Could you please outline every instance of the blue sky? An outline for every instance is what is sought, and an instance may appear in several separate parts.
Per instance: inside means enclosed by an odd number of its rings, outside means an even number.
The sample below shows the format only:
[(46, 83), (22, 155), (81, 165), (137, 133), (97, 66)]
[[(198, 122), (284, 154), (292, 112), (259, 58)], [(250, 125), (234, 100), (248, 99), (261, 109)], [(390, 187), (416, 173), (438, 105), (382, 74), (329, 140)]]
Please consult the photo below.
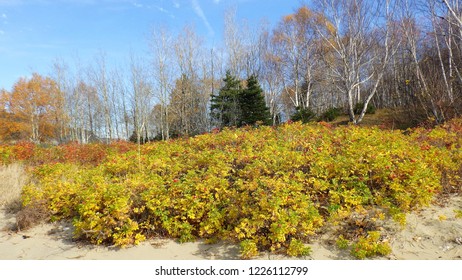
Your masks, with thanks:
[(90, 60), (100, 51), (104, 51), (110, 59), (123, 61), (128, 58), (130, 51), (141, 55), (148, 50), (148, 35), (155, 26), (165, 25), (175, 32), (187, 24), (193, 24), (198, 34), (205, 39), (206, 44), (213, 46), (222, 44), (223, 28), (223, 17), (226, 10), (236, 7), (238, 19), (246, 19), (255, 24), (264, 19), (275, 25), (283, 16), (293, 12), (300, 4), (300, 0), (130, 0), (0, 0), (0, 88), (10, 90), (19, 77), (28, 76), (34, 71), (45, 75), (50, 72), (53, 61), (58, 58), (71, 64), (77, 57), (84, 61)]

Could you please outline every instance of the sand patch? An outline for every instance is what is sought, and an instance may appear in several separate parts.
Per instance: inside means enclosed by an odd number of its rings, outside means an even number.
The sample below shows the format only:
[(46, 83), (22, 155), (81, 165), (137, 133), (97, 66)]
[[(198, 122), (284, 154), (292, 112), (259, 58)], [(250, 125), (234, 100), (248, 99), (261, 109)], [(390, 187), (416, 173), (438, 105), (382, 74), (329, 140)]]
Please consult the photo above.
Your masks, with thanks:
[(437, 206), (432, 206), (415, 213), (407, 214), (407, 226), (396, 235), (392, 237), (391, 243), (393, 252), (390, 257), (394, 259), (405, 260), (409, 259), (416, 260), (462, 260), (462, 218), (458, 217), (456, 210), (462, 210), (462, 197), (458, 196), (454, 196), (449, 199), (448, 203), (445, 207)]
[[(239, 259), (239, 247), (234, 244), (228, 244), (223, 242), (216, 244), (206, 244), (202, 242), (194, 242), (181, 244), (169, 239), (161, 239), (149, 240), (137, 246), (122, 249), (113, 247), (97, 246), (83, 244), (73, 240), (72, 231), (72, 225), (64, 223), (43, 224), (26, 231), (16, 232), (6, 230), (0, 231), (0, 259), (6, 260), (31, 259), (67, 260), (80, 259), (95, 260), (99, 259), (110, 260), (211, 260), (215, 259), (226, 260)], [(408, 223), (405, 228), (390, 237), (390, 243), (393, 250), (392, 254), (380, 259), (421, 260), (462, 260), (462, 218), (456, 218), (456, 209), (462, 209), (462, 198), (458, 196), (450, 197), (449, 203), (445, 206), (432, 206), (418, 212), (409, 214), (407, 218)], [(327, 260), (352, 259), (347, 252), (339, 250), (331, 243), (321, 237), (310, 244), (313, 253), (308, 257), (301, 259)], [(0, 214), (0, 228), (4, 229), (15, 222), (15, 215), (6, 213), (3, 209)], [(257, 258), (262, 260), (273, 259), (294, 259), (285, 256), (263, 253)]]

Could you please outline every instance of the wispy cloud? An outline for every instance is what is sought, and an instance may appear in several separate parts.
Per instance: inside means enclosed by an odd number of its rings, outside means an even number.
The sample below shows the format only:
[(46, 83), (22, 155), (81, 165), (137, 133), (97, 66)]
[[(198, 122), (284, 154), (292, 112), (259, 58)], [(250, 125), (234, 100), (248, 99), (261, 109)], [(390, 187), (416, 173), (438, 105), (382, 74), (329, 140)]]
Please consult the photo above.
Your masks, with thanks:
[(134, 7), (139, 8), (143, 8), (143, 4), (141, 4), (137, 2), (134, 2), (132, 3)]
[(5, 33), (5, 31), (1, 30), (0, 31), (0, 35), (4, 35)]
[[(158, 10), (158, 11), (167, 15), (173, 19), (176, 17), (168, 10), (162, 7), (154, 5), (155, 6), (151, 6), (154, 8)], [(149, 8), (151, 8), (150, 5)]]
[(165, 9), (165, 8), (158, 6), (154, 6), (157, 10), (163, 13), (169, 13), (168, 10)]
[(214, 0), (212, 1), (216, 4), (219, 4), (221, 0)]
[(202, 20), (204, 24), (208, 30), (211, 36), (212, 34), (212, 37), (215, 33), (206, 16), (203, 10), (197, 0), (191, 0), (192, 6), (197, 16), (199, 16)]
[(179, 7), (180, 9), (180, 4), (177, 0), (173, 0), (173, 6), (178, 9)]
[[(1, 18), (0, 24), (3, 25), (7, 25), (8, 23), (8, 17), (5, 13), (1, 13), (3, 14), (0, 14), (0, 20)], [(0, 34), (2, 35), (5, 33), (3, 32)]]

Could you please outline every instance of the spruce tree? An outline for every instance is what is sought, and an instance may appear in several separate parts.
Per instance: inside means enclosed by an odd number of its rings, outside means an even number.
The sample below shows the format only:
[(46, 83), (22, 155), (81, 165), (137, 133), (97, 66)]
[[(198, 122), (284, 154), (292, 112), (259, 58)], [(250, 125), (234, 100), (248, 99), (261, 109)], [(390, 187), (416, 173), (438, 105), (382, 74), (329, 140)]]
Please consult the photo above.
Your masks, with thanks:
[(258, 122), (267, 125), (271, 124), (271, 116), (268, 108), (265, 102), (262, 88), (259, 84), (257, 77), (255, 75), (251, 75), (247, 80), (247, 88), (242, 91), (239, 96), (239, 104), (241, 113), (239, 121), (239, 126), (250, 125), (254, 125)]
[(223, 80), (225, 84), (219, 91), (218, 95), (212, 95), (211, 100), (211, 116), (213, 121), (220, 127), (233, 126), (239, 126), (240, 115), (239, 96), (241, 92), (241, 88), (239, 80), (235, 77), (228, 71), (227, 71), (224, 79)]

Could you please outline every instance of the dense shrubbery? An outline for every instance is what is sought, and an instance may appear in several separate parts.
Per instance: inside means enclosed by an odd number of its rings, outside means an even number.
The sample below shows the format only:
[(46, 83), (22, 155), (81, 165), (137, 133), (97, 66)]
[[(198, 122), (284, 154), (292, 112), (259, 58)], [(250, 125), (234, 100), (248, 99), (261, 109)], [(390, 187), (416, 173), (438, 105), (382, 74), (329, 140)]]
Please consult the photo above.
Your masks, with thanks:
[[(243, 258), (251, 258), (263, 250), (286, 253), (293, 256), (309, 254), (310, 248), (303, 245), (326, 224), (335, 224), (346, 237), (340, 243), (351, 247), (353, 256), (360, 258), (389, 253), (389, 245), (380, 239), (380, 227), (375, 222), (390, 217), (404, 224), (406, 212), (429, 204), (435, 195), (445, 190), (455, 191), (460, 184), (462, 153), (462, 120), (455, 121), (432, 130), (418, 129), (406, 132), (346, 126), (333, 129), (324, 123), (305, 125), (298, 123), (276, 127), (247, 128), (203, 135), (192, 138), (142, 145), (140, 154), (129, 147), (119, 152), (107, 152), (115, 149), (104, 149), (100, 160), (86, 159), (90, 164), (83, 168), (79, 167), (80, 159), (51, 162), (36, 166), (33, 173), (36, 183), (24, 187), (23, 202), (26, 209), (40, 205), (48, 210), (52, 220), (73, 219), (77, 237), (96, 243), (116, 244), (121, 246), (133, 244), (154, 236), (173, 237), (184, 243), (201, 237), (210, 241), (229, 240), (240, 244)], [(88, 156), (77, 149), (68, 155)], [(80, 148), (100, 150), (95, 147), (85, 146)], [(9, 152), (1, 151), (2, 158)]]

